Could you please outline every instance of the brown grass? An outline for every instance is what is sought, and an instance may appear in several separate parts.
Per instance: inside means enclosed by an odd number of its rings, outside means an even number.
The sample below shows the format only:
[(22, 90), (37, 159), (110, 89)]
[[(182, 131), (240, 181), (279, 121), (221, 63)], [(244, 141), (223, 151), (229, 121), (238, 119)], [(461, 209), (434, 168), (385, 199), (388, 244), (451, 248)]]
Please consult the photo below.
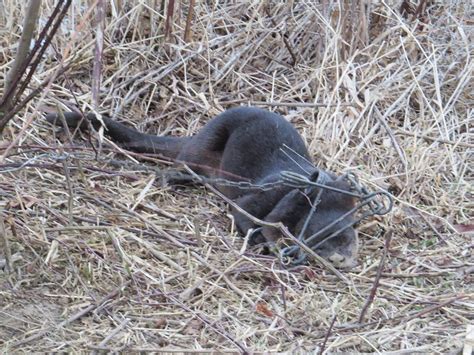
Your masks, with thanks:
[[(0, 142), (0, 341), (3, 351), (153, 350), (170, 351), (322, 351), (365, 352), (457, 352), (462, 349), (467, 325), (473, 323), (473, 171), (472, 23), (470, 1), (445, 1), (431, 7), (419, 19), (403, 18), (398, 12), (399, 2), (375, 2), (366, 10), (356, 0), (352, 9), (334, 2), (278, 2), (266, 8), (266, 2), (196, 2), (190, 21), (186, 2), (174, 2), (173, 21), (168, 23), (170, 33), (165, 42), (166, 11), (158, 0), (122, 1), (110, 1), (105, 15), (102, 81), (97, 104), (91, 94), (95, 39), (90, 2), (76, 1), (32, 82), (39, 83), (68, 62), (72, 69), (60, 76), (10, 124)], [(215, 114), (235, 105), (267, 101), (267, 108), (284, 114), (299, 129), (319, 165), (335, 171), (355, 170), (367, 185), (390, 190), (397, 203), (387, 218), (367, 221), (361, 227), (361, 253), (358, 267), (346, 273), (349, 285), (315, 265), (286, 270), (274, 259), (245, 250), (222, 201), (204, 188), (177, 190), (164, 185), (151, 173), (107, 163), (110, 159), (134, 160), (136, 156), (121, 152), (100, 135), (92, 138), (99, 160), (87, 139), (57, 140), (53, 128), (42, 120), (40, 111), (76, 101), (82, 109), (108, 112), (143, 131), (160, 134), (192, 135)], [(4, 0), (0, 12), (0, 73), (2, 81), (16, 50), (22, 20), (23, 0)], [(381, 227), (394, 231), (375, 296), (360, 325), (358, 320), (373, 286), (385, 243), (379, 232)], [(44, 22), (54, 2), (47, 0), (41, 11)], [(7, 273), (7, 250), (12, 270)], [(186, 22), (192, 21), (184, 41)]]

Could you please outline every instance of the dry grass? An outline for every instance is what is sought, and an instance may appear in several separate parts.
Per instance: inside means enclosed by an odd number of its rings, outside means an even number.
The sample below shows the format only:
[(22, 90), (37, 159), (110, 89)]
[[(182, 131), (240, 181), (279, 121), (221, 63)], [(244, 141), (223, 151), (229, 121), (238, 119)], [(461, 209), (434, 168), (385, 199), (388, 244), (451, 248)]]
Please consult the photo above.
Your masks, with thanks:
[[(116, 1), (106, 14), (103, 79), (96, 103), (91, 94), (94, 40), (89, 1), (75, 1), (67, 19), (54, 41), (54, 48), (73, 69), (57, 79), (11, 123), (0, 143), (0, 219), (0, 264), (0, 342), (4, 352), (100, 349), (155, 350), (310, 351), (320, 350), (326, 336), (325, 351), (459, 352), (462, 348), (467, 324), (473, 324), (474, 305), (472, 239), (473, 179), (472, 17), (470, 0), (441, 2), (424, 15), (425, 25), (400, 17), (396, 3), (373, 3), (365, 14), (309, 2), (282, 2), (265, 9), (265, 2), (196, 2), (189, 43), (184, 42), (187, 13), (185, 2), (177, 2), (168, 40), (164, 40), (166, 20), (160, 13), (160, 1)], [(325, 103), (323, 107), (267, 105), (296, 124), (319, 165), (339, 172), (353, 168), (369, 186), (379, 186), (392, 192), (397, 202), (392, 214), (383, 219), (362, 224), (360, 265), (346, 274), (348, 285), (315, 265), (286, 271), (275, 259), (244, 250), (223, 202), (203, 188), (176, 190), (164, 185), (150, 173), (104, 163), (110, 159), (136, 159), (103, 141), (98, 162), (89, 142), (76, 136), (73, 144), (55, 139), (54, 130), (41, 119), (40, 110), (76, 100), (83, 109), (107, 111), (146, 132), (186, 135), (197, 131), (209, 118), (229, 107), (250, 102)], [(4, 0), (0, 13), (0, 75), (4, 75), (16, 49), (24, 1)], [(371, 289), (385, 243), (377, 233), (381, 226), (394, 232), (377, 292), (362, 324), (357, 321)], [(45, 79), (61, 66), (54, 51), (50, 49), (34, 78), (34, 84)], [(10, 250), (13, 272), (6, 273), (5, 251)], [(54, 1), (49, 0), (43, 8), (45, 19)]]

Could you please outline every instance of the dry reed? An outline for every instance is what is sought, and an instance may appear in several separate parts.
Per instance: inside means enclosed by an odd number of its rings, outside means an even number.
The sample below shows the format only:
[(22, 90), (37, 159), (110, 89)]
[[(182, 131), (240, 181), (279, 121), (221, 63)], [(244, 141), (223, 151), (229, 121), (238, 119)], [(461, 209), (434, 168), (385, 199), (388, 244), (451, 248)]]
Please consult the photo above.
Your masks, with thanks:
[[(170, 1), (174, 9), (161, 8), (162, 0), (107, 1), (103, 28), (102, 78), (94, 96), (92, 72), (97, 67), (94, 1), (73, 1), (73, 6), (32, 82), (40, 83), (67, 64), (71, 69), (57, 78), (11, 122), (0, 142), (0, 344), (3, 352), (102, 350), (192, 352), (206, 350), (248, 352), (271, 351), (433, 352), (456, 353), (462, 349), (467, 325), (474, 323), (473, 255), (473, 89), (472, 6), (469, 1), (428, 2), (422, 16), (401, 16), (398, 2), (327, 1), (249, 2), (195, 2), (190, 16), (186, 2)], [(234, 105), (256, 103), (286, 115), (304, 137), (318, 165), (338, 172), (354, 169), (368, 186), (388, 189), (396, 199), (395, 209), (387, 218), (367, 221), (361, 227), (361, 249), (358, 267), (345, 273), (348, 284), (315, 265), (287, 270), (276, 259), (245, 249), (222, 200), (203, 188), (173, 189), (149, 172), (103, 163), (114, 158), (135, 161), (138, 156), (124, 152), (101, 136), (59, 140), (40, 114), (46, 107), (66, 109), (65, 103), (107, 112), (141, 130), (158, 134), (191, 135), (213, 116)], [(0, 13), (0, 76), (5, 74), (13, 57), (21, 30), (23, 1), (4, 0)], [(386, 250), (380, 228), (394, 231)], [(45, 0), (41, 19), (46, 19), (55, 1)], [(150, 164), (161, 163), (149, 157)]]

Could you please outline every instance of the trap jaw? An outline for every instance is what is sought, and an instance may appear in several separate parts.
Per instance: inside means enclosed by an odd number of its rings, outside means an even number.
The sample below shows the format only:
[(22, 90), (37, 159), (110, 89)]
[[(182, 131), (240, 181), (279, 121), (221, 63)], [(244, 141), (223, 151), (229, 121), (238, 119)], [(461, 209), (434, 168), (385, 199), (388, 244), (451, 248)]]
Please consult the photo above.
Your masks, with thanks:
[[(323, 243), (340, 235), (343, 231), (356, 225), (365, 219), (376, 215), (381, 216), (390, 212), (393, 206), (393, 198), (389, 193), (382, 190), (371, 192), (364, 186), (360, 184), (355, 174), (351, 172), (345, 174), (341, 177), (347, 180), (351, 186), (350, 192), (348, 191), (328, 186), (327, 183), (333, 180), (326, 172), (318, 169), (318, 175), (316, 181), (311, 181), (308, 177), (288, 171), (282, 172), (282, 179), (286, 181), (288, 185), (300, 188), (304, 188), (307, 195), (314, 187), (318, 187), (319, 191), (314, 199), (310, 210), (302, 228), (298, 235), (297, 239), (315, 252)], [(352, 196), (358, 200), (356, 204), (352, 209), (340, 216), (311, 236), (304, 238), (304, 234), (312, 217), (317, 211), (317, 207), (321, 200), (321, 196), (324, 190), (330, 190)], [(307, 255), (301, 247), (297, 245), (291, 245), (283, 248), (279, 250), (279, 257), (283, 264), (295, 266), (300, 265), (307, 260)], [(355, 219), (320, 240), (319, 239), (333, 227), (348, 217), (355, 214), (357, 215)]]

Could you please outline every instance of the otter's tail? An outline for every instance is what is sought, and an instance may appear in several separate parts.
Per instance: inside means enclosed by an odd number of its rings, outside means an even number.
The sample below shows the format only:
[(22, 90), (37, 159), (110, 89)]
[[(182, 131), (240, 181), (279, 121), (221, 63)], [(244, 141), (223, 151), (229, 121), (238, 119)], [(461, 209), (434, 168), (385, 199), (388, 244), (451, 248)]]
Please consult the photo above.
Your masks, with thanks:
[[(125, 148), (135, 152), (144, 153), (159, 154), (170, 159), (175, 159), (179, 154), (184, 146), (191, 137), (156, 136), (139, 132), (120, 123), (113, 120), (106, 116), (102, 116), (102, 121), (105, 126), (105, 134), (115, 142), (118, 143)], [(94, 114), (90, 113), (83, 117), (80, 113), (72, 112), (68, 112), (63, 115), (69, 128), (78, 128), (86, 131), (89, 127), (87, 120), (96, 130), (102, 126), (101, 122)], [(51, 123), (58, 126), (62, 126), (62, 121), (59, 114), (54, 113), (46, 115), (46, 120)]]

